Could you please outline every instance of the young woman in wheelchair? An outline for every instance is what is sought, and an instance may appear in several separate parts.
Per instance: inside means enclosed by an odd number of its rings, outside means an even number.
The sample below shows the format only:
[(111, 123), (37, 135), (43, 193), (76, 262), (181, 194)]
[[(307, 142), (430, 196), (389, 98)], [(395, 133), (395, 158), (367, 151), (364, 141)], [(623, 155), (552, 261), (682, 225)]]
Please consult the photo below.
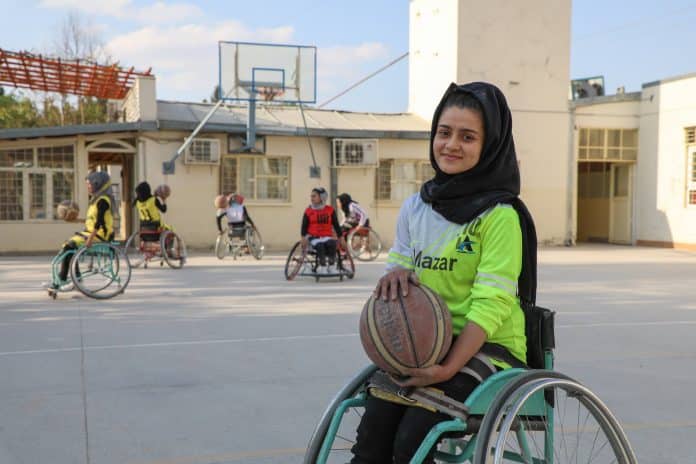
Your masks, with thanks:
[(310, 196), (310, 204), (304, 211), (301, 228), (301, 239), (303, 248), (310, 246), (316, 251), (318, 264), (317, 273), (332, 274), (337, 252), (337, 239), (341, 237), (341, 229), (334, 208), (326, 203), (328, 196), (327, 192), (322, 186), (312, 189)]
[(344, 220), (341, 226), (344, 237), (352, 229), (359, 230), (364, 227), (369, 227), (369, 217), (367, 211), (347, 193), (343, 193), (338, 196), (336, 200), (338, 208), (343, 212)]
[[(512, 134), (511, 114), (502, 91), (490, 84), (478, 82), (464, 85), (451, 84), (436, 109), (432, 121), (430, 160), (436, 173), (434, 178), (424, 184), (420, 192), (407, 199), (401, 207), (394, 244), (389, 253), (386, 273), (379, 281), (374, 292), (382, 299), (396, 299), (399, 293), (406, 295), (409, 281), (430, 287), (442, 296), (451, 312), (455, 337), (449, 354), (439, 365), (407, 371), (408, 377), (394, 380), (403, 387), (431, 386), (462, 403), (482, 381), (500, 369), (524, 366), (526, 359), (525, 320), (516, 294), (522, 266), (523, 246), (520, 216), (513, 205), (519, 202), (520, 178)], [(451, 419), (447, 415), (369, 397), (353, 449), (352, 464), (408, 463), (434, 424)], [(446, 268), (429, 266), (434, 257), (447, 258), (453, 265)]]
[(144, 181), (135, 186), (136, 197), (133, 203), (137, 210), (139, 215), (140, 227), (141, 231), (152, 231), (154, 241), (158, 239), (156, 231), (165, 230), (174, 230), (171, 226), (162, 222), (162, 218), (161, 213), (166, 213), (167, 207), (164, 198), (159, 198), (151, 193), (151, 187), (148, 182)]
[[(110, 178), (106, 172), (92, 172), (86, 178), (86, 185), (89, 196), (89, 204), (86, 214), (84, 230), (76, 233), (62, 245), (60, 252), (65, 252), (71, 250), (76, 250), (82, 246), (89, 247), (95, 242), (107, 242), (113, 239), (113, 207), (115, 203)], [(61, 282), (67, 282), (71, 261), (74, 254), (70, 253), (63, 258), (58, 276)], [(44, 285), (53, 289), (59, 288), (60, 284), (53, 282)]]
[(222, 218), (227, 216), (228, 228), (228, 233), (231, 238), (235, 238), (244, 239), (246, 231), (247, 224), (255, 229), (255, 225), (250, 216), (246, 207), (243, 203), (244, 199), (243, 196), (236, 193), (231, 193), (228, 197), (228, 207), (216, 216), (216, 222), (219, 234), (223, 234), (222, 223)]

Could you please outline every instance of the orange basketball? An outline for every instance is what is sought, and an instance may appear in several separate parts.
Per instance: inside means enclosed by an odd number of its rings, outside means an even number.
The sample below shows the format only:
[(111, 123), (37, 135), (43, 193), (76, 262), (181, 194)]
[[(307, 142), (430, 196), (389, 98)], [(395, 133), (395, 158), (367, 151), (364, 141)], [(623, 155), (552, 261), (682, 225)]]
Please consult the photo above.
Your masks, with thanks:
[(228, 197), (224, 195), (217, 195), (214, 201), (214, 206), (219, 209), (224, 209), (228, 207)]
[(167, 199), (171, 194), (171, 189), (168, 185), (164, 184), (160, 184), (155, 190), (155, 195), (163, 199)]
[(360, 320), (360, 337), (366, 354), (377, 366), (386, 371), (397, 374), (403, 374), (406, 368), (423, 368), (438, 364), (447, 354), (452, 342), (452, 327), (451, 316), (446, 304), (439, 295), (423, 285), (416, 285), (409, 282), (408, 294), (405, 298), (399, 293), (398, 299), (385, 301), (374, 296), (370, 297), (363, 308)]
[(56, 218), (61, 219), (65, 221), (74, 221), (78, 218), (79, 212), (79, 206), (74, 202), (70, 200), (65, 200), (57, 205), (56, 210)]

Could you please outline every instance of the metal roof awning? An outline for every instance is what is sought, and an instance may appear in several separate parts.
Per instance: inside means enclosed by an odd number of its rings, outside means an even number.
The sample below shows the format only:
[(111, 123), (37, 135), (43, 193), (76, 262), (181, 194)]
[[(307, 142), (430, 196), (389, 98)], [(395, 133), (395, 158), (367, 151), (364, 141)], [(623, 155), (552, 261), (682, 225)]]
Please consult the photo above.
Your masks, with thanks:
[(0, 49), (0, 85), (5, 85), (41, 91), (53, 92), (109, 99), (123, 99), (132, 86), (137, 76), (151, 76), (151, 68), (144, 72), (135, 71), (133, 67), (126, 69), (120, 67), (116, 64), (108, 65), (100, 65), (86, 60), (65, 60), (58, 58), (45, 57), (27, 52), (14, 52)]

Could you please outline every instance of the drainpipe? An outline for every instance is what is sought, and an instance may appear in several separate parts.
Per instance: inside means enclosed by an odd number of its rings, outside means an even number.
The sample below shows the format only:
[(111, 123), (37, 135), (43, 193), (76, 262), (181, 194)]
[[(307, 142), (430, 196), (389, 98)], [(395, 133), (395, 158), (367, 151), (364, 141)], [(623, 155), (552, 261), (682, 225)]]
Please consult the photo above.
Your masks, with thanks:
[(564, 242), (564, 246), (571, 246), (575, 245), (576, 231), (577, 189), (577, 162), (575, 158), (575, 108), (569, 101), (568, 149), (568, 175), (567, 198), (567, 207), (566, 232)]

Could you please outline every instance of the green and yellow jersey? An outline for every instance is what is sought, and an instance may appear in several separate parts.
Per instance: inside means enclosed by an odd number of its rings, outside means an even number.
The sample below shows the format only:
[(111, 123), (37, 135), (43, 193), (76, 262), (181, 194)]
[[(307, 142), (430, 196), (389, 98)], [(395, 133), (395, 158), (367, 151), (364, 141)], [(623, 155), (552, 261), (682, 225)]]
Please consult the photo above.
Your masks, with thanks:
[(454, 333), (458, 335), (468, 321), (475, 323), (486, 332), (488, 342), (504, 346), (517, 358), (524, 362), (526, 357), (525, 321), (517, 295), (517, 284), (522, 264), (522, 236), (517, 212), (510, 205), (500, 204), (491, 208), (467, 224), (461, 225), (448, 221), (420, 198), (418, 193), (407, 199), (402, 206), (397, 223), (397, 235), (388, 257), (387, 272), (397, 266), (412, 270), (418, 275), (420, 282), (438, 293), (446, 301), (452, 316)]

